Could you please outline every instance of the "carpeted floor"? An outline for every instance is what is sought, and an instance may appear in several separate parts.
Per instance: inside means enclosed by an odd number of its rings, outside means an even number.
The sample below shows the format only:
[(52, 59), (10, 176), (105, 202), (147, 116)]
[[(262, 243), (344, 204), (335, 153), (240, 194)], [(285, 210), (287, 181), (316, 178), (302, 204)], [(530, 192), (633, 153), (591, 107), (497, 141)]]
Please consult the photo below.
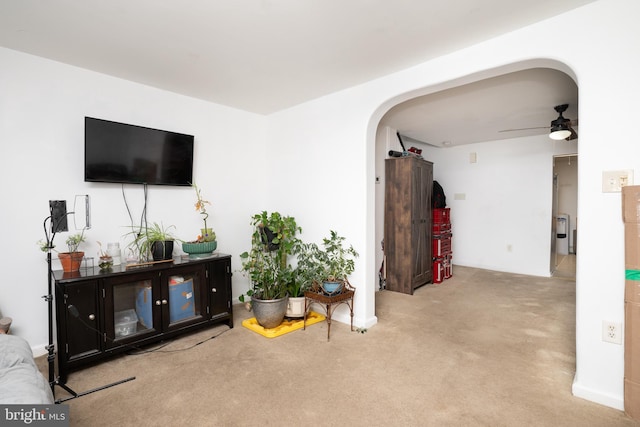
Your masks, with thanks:
[[(348, 325), (333, 322), (330, 343), (326, 339), (327, 326), (324, 322), (275, 338), (266, 338), (241, 326), (241, 320), (253, 316), (241, 306), (235, 306), (235, 328), (220, 326), (171, 341), (156, 351), (126, 355), (71, 374), (67, 385), (79, 392), (135, 375), (135, 380), (67, 402), (70, 408), (71, 426), (256, 426), (331, 425), (359, 426), (640, 426), (620, 411), (571, 396), (575, 365), (575, 282), (566, 278), (538, 278), (455, 266), (454, 277), (438, 285), (428, 285), (417, 290), (412, 296), (382, 290), (376, 294), (377, 325), (366, 331), (351, 332)], [(56, 398), (68, 395), (56, 387)]]

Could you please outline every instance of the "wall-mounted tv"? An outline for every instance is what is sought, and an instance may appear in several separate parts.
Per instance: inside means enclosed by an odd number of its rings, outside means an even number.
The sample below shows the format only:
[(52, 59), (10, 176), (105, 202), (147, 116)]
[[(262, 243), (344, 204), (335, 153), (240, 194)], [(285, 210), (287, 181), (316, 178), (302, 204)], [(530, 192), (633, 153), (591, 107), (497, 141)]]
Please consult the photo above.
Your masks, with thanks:
[(189, 186), (192, 182), (194, 136), (110, 121), (85, 116), (85, 181), (90, 182), (130, 183), (139, 184)]

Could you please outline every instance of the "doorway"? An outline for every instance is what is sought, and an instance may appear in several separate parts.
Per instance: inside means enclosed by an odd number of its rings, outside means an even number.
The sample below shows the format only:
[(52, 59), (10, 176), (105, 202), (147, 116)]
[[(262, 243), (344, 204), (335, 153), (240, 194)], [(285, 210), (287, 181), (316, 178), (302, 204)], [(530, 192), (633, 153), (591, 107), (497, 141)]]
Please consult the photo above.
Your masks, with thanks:
[(575, 278), (578, 230), (577, 205), (578, 183), (578, 154), (553, 156), (553, 198), (552, 205), (551, 270), (552, 276), (559, 277)]

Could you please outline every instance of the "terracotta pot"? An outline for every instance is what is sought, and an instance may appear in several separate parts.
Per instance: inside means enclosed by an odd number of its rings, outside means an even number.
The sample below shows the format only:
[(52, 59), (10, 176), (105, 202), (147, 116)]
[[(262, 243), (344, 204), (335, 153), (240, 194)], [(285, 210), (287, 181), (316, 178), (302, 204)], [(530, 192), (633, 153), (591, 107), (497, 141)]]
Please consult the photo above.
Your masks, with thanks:
[(71, 272), (78, 271), (80, 267), (82, 260), (84, 256), (84, 252), (73, 252), (71, 253), (67, 252), (65, 253), (59, 253), (58, 257), (60, 261), (64, 272)]

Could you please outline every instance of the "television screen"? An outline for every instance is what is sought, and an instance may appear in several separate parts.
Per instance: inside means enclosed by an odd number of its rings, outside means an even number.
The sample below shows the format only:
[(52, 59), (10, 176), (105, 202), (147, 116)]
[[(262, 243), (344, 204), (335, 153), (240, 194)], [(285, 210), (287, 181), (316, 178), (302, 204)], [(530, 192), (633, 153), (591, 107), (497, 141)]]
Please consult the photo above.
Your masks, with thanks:
[(89, 117), (85, 117), (85, 182), (102, 182), (189, 186), (192, 180), (194, 137), (189, 135), (137, 126)]

